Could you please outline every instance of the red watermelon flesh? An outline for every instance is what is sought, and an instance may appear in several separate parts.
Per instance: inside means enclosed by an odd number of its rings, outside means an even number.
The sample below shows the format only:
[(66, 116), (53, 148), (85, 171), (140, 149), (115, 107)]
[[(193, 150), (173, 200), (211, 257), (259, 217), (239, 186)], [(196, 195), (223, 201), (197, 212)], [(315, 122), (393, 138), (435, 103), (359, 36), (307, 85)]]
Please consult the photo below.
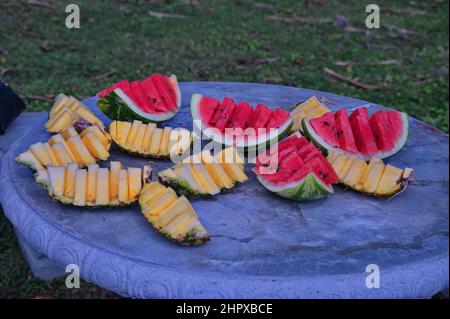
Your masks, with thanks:
[(158, 92), (161, 99), (162, 104), (169, 110), (174, 111), (178, 110), (177, 109), (176, 101), (174, 101), (170, 94), (167, 90), (164, 84), (161, 80), (161, 76), (157, 74), (154, 74), (150, 76), (150, 78)]
[[(293, 135), (292, 136), (283, 141), (278, 144), (278, 153), (274, 153), (278, 155), (278, 170), (274, 173), (265, 173), (264, 175), (262, 168), (268, 166), (269, 164), (265, 166), (257, 158), (257, 163), (254, 169), (254, 172), (259, 175), (276, 184), (281, 184), (299, 180), (312, 172), (325, 183), (329, 184), (338, 182), (338, 179), (331, 165), (329, 165), (326, 159), (322, 154), (312, 143), (308, 143), (304, 137)], [(267, 162), (267, 158), (263, 161)]]
[(130, 84), (129, 84), (128, 80), (123, 80), (97, 93), (98, 98), (102, 98), (110, 93), (115, 89), (118, 88), (125, 89), (129, 88)]
[(387, 150), (391, 149), (394, 145), (393, 130), (390, 123), (389, 118), (388, 112), (378, 111), (373, 114), (370, 119), (369, 122), (375, 138), (377, 145), (380, 150)]
[(230, 98), (226, 97), (225, 97), (222, 102), (223, 103), (220, 103), (218, 108), (216, 108), (216, 110), (210, 122), (210, 124), (215, 125), (217, 121), (222, 115), (225, 111), (226, 107), (230, 104), (234, 104), (234, 100)]
[(369, 119), (362, 115), (359, 115), (351, 117), (350, 122), (355, 140), (356, 145), (359, 151), (366, 154), (370, 154), (375, 153), (378, 149), (374, 136), (369, 123)]
[(214, 114), (216, 120), (215, 127), (222, 131), (226, 128), (229, 121), (235, 108), (235, 104), (233, 100), (231, 99), (224, 99), (224, 100), (220, 108), (216, 111), (215, 116)]
[(338, 137), (340, 147), (345, 150), (352, 152), (358, 152), (355, 142), (351, 126), (350, 124), (347, 110), (342, 109), (335, 112), (335, 119)]
[(124, 91), (142, 110), (148, 113), (154, 113), (154, 109), (152, 108), (150, 103), (145, 94), (142, 88), (141, 83), (140, 81), (135, 81), (130, 83), (130, 89), (126, 91), (128, 91), (128, 93)]
[(390, 125), (392, 129), (393, 139), (397, 140), (401, 135), (403, 131), (403, 122), (402, 113), (398, 111), (381, 111), (384, 112), (388, 115)]
[(156, 112), (167, 112), (168, 108), (163, 103), (158, 91), (153, 82), (151, 78), (150, 77), (141, 82), (142, 87), (149, 101), (151, 106), (155, 109)]
[(167, 77), (159, 75), (159, 79), (162, 84), (167, 92), (168, 92), (168, 94), (174, 102), (176, 105), (177, 101), (177, 92), (176, 92), (170, 79)]
[(247, 127), (255, 127), (254, 125), (258, 117), (260, 112), (264, 109), (264, 105), (262, 104), (257, 104), (256, 108), (254, 109), (252, 113), (249, 117), (247, 123)]
[(253, 109), (248, 103), (240, 101), (237, 105), (234, 110), (230, 123), (230, 127), (244, 129), (249, 116), (252, 113)]
[(200, 104), (200, 110), (203, 121), (209, 125), (210, 124), (216, 110), (220, 105), (220, 101), (216, 99), (208, 97), (205, 97), (201, 99)]
[(304, 164), (303, 160), (300, 157), (296, 152), (292, 152), (286, 156), (282, 161), (280, 165), (280, 169), (282, 169), (284, 167), (288, 167), (292, 169), (293, 170), (297, 170), (301, 168)]
[(289, 117), (289, 112), (285, 110), (281, 109), (277, 109), (273, 111), (272, 116), (269, 121), (268, 121), (266, 126), (268, 129), (273, 128), (277, 128), (285, 122)]
[(331, 145), (337, 147), (339, 146), (339, 142), (337, 132), (336, 124), (334, 115), (332, 112), (328, 112), (321, 117), (310, 120), (311, 125), (315, 131), (319, 133), (322, 138)]
[(265, 128), (267, 123), (269, 120), (272, 114), (272, 110), (267, 107), (267, 106), (263, 104), (259, 104), (258, 103), (257, 108), (260, 107), (260, 111), (255, 121), (252, 126), (253, 127), (256, 129), (261, 128)]
[(366, 107), (362, 107), (355, 109), (351, 114), (349, 120), (350, 118), (350, 122), (354, 117), (358, 116), (362, 116), (368, 119), (369, 119), (368, 111)]

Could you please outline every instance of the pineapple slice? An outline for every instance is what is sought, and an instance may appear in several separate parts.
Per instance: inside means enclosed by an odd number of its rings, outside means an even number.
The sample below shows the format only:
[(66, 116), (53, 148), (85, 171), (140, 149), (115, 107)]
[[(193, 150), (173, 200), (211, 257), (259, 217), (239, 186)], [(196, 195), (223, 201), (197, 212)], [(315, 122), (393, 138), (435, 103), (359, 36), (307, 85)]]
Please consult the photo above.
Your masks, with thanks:
[(144, 154), (149, 154), (151, 141), (152, 135), (152, 133), (156, 127), (156, 124), (152, 123), (150, 123), (148, 124), (144, 135), (142, 147), (142, 150)]
[(71, 162), (75, 162), (76, 160), (76, 158), (70, 148), (66, 142), (64, 138), (61, 134), (56, 134), (49, 139), (48, 143), (52, 146), (57, 143), (61, 143), (64, 147), (66, 151), (69, 155), (71, 159)]
[(401, 185), (401, 179), (403, 175), (403, 170), (400, 169), (388, 164), (386, 165), (382, 175), (379, 183), (375, 192), (380, 195), (394, 194), (400, 189)]
[(67, 167), (69, 163), (72, 163), (73, 161), (70, 155), (62, 143), (56, 143), (52, 145), (51, 148), (56, 157), (59, 164), (64, 166)]
[(45, 128), (46, 126), (48, 132), (61, 132), (72, 125), (77, 119), (77, 116), (72, 112), (68, 109), (64, 107), (64, 108), (53, 117), (48, 120), (45, 125)]
[(142, 194), (139, 198), (139, 202), (140, 204), (144, 204), (151, 200), (157, 195), (166, 189), (163, 185), (157, 182), (153, 182), (148, 184), (146, 188), (146, 192)]
[(216, 194), (220, 193), (220, 190), (206, 169), (203, 164), (192, 164), (191, 169), (194, 176), (195, 176), (197, 181), (206, 192), (212, 195), (216, 195)]
[(158, 214), (167, 207), (178, 198), (175, 192), (172, 188), (166, 188), (166, 189), (156, 195), (149, 201), (145, 203), (141, 204), (142, 211), (143, 211), (145, 215), (156, 215)]
[(312, 96), (305, 101), (297, 104), (293, 106), (294, 109), (290, 112), (291, 116), (294, 120), (293, 126), (291, 127), (291, 131), (302, 130), (302, 126), (301, 123), (303, 119), (308, 118), (308, 119), (320, 117), (326, 113), (330, 112), (330, 110), (314, 96)]
[(63, 132), (62, 134), (65, 140), (69, 139), (69, 138), (74, 136), (78, 136), (78, 134), (74, 127), (71, 126), (71, 127), (66, 128)]
[(330, 152), (327, 159), (333, 167), (341, 183), (355, 190), (376, 196), (389, 196), (394, 195), (404, 189), (413, 179), (412, 175), (413, 171), (411, 168), (400, 169), (390, 165), (385, 165), (381, 159), (375, 157), (371, 158), (368, 164), (363, 160), (356, 157), (347, 155), (344, 153), (336, 151), (337, 152)]
[(97, 125), (93, 125), (88, 127), (81, 132), (80, 137), (83, 139), (86, 134), (91, 133), (95, 134), (95, 135), (100, 141), (107, 150), (109, 149), (110, 145), (110, 140), (107, 135), (107, 133), (103, 132)]
[(148, 124), (140, 124), (139, 128), (138, 129), (136, 137), (132, 145), (131, 150), (131, 151), (136, 152), (142, 152), (142, 147), (145, 134), (148, 126), (146, 125)]
[(79, 135), (75, 135), (70, 137), (67, 141), (68, 146), (70, 147), (76, 158), (78, 163), (82, 164), (88, 166), (86, 165), (94, 164), (96, 161), (92, 155), (91, 155), (86, 147), (83, 143)]
[[(166, 188), (157, 182), (153, 182), (145, 185), (142, 190), (139, 201), (143, 215), (155, 229), (169, 239), (182, 244), (195, 244), (197, 245), (209, 240), (209, 235), (199, 221), (197, 215), (187, 199), (182, 196), (178, 198), (175, 192), (170, 188)], [(155, 191), (159, 192), (155, 195)]]
[(125, 169), (120, 169), (119, 174), (119, 187), (118, 194), (119, 202), (122, 203), (126, 203), (130, 202), (129, 195), (129, 189), (128, 184), (129, 186), (128, 177), (128, 171)]
[(109, 204), (110, 202), (110, 173), (108, 168), (100, 168), (97, 170), (96, 193), (96, 199), (95, 204), (99, 206), (103, 205), (105, 206)]
[(142, 122), (138, 120), (134, 120), (131, 127), (130, 131), (126, 140), (126, 144), (125, 145), (127, 149), (131, 149), (132, 145), (133, 147), (134, 139), (135, 141), (139, 129), (142, 123)]
[[(115, 121), (111, 124), (110, 131), (110, 133), (115, 135), (115, 140), (121, 147), (125, 147), (126, 145), (127, 139), (130, 132), (131, 131), (132, 123), (129, 122)], [(114, 124), (115, 128), (113, 126)]]
[(33, 154), (30, 150), (20, 154), (16, 159), (16, 161), (23, 164), (27, 166), (34, 171), (37, 171), (44, 170), (44, 167), (40, 162)]
[(65, 168), (62, 166), (51, 166), (47, 168), (47, 170), (49, 178), (50, 188), (50, 192), (54, 198), (58, 199), (62, 198), (64, 194), (65, 178)]
[(187, 191), (194, 194), (200, 193), (202, 194), (206, 193), (206, 192), (197, 181), (188, 165), (190, 164), (183, 164), (173, 168), (173, 171), (182, 182), (182, 184), (186, 184)]
[(97, 181), (97, 174), (99, 167), (99, 165), (95, 164), (90, 164), (92, 165), (88, 165), (88, 174), (86, 192), (86, 202), (89, 203), (95, 203), (96, 199)]
[(221, 164), (227, 174), (232, 180), (240, 182), (245, 182), (248, 178), (244, 172), (241, 168), (239, 164), (233, 163), (223, 163)]
[(78, 164), (74, 163), (71, 163), (67, 166), (65, 180), (64, 192), (64, 196), (67, 200), (69, 202), (73, 202), (75, 194), (76, 184), (76, 172), (78, 168)]
[(183, 128), (176, 128), (171, 131), (168, 148), (169, 154), (171, 158), (175, 158), (181, 156), (187, 152), (191, 146), (192, 140), (191, 132)]
[(102, 160), (106, 160), (108, 159), (110, 155), (109, 153), (102, 142), (98, 139), (97, 135), (93, 133), (86, 133), (82, 139), (82, 140), (89, 152), (91, 154), (96, 158)]
[(367, 168), (367, 164), (364, 160), (357, 158), (353, 163), (351, 167), (348, 171), (347, 173), (342, 180), (343, 183), (359, 190), (363, 186), (359, 184)]
[(128, 180), (129, 200), (133, 201), (137, 199), (141, 191), (142, 185), (142, 169), (140, 168), (135, 168), (129, 167), (128, 170)]
[(159, 155), (162, 156), (169, 156), (169, 146), (172, 129), (171, 127), (164, 127), (163, 132), (161, 139), (161, 143), (158, 156)]
[(47, 151), (43, 144), (43, 143), (38, 142), (38, 143), (33, 144), (30, 146), (30, 150), (32, 154), (36, 157), (43, 166), (51, 166), (52, 164), (52, 160), (49, 153)]
[(73, 204), (76, 206), (85, 206), (86, 204), (86, 198), (87, 192), (86, 192), (88, 180), (88, 174), (86, 169), (77, 169), (75, 175), (75, 191)]
[(362, 180), (364, 184), (363, 185), (363, 191), (369, 193), (375, 193), (377, 189), (377, 187), (383, 174), (385, 166), (383, 162), (376, 162), (372, 159), (369, 164), (367, 169), (367, 173), (364, 175)]
[(45, 150), (49, 156), (52, 164), (50, 165), (55, 166), (62, 165), (58, 160), (48, 142), (44, 143), (43, 142), (43, 146)]
[(112, 202), (116, 202), (119, 201), (119, 179), (120, 171), (122, 168), (122, 164), (118, 161), (111, 161), (110, 164), (110, 198)]
[(205, 168), (209, 173), (213, 179), (216, 185), (221, 188), (231, 189), (234, 185), (234, 184), (233, 180), (229, 177), (221, 165), (217, 163), (212, 163), (208, 164), (204, 164)]
[(155, 128), (153, 132), (151, 137), (151, 141), (150, 145), (149, 154), (154, 156), (158, 156), (160, 152), (160, 147), (163, 134), (163, 129), (157, 128)]

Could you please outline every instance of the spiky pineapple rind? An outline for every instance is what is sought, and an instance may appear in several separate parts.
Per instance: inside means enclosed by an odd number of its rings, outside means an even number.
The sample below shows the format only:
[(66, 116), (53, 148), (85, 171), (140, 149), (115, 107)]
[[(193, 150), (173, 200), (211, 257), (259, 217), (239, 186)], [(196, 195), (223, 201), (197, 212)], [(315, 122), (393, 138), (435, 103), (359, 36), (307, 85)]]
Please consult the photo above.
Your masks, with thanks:
[(203, 193), (193, 189), (192, 188), (187, 181), (181, 178), (168, 178), (158, 173), (158, 177), (161, 183), (174, 189), (177, 194), (182, 195), (188, 197), (199, 197), (212, 196), (211, 194), (207, 193)]

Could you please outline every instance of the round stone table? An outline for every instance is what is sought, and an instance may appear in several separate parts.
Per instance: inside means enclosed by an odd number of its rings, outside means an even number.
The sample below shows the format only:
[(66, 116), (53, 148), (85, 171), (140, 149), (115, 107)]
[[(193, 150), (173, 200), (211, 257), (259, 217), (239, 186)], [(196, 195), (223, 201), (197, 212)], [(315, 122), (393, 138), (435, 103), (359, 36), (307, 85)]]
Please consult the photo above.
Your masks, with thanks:
[[(192, 203), (211, 236), (211, 242), (195, 247), (184, 247), (171, 243), (154, 231), (141, 214), (138, 207), (102, 209), (86, 209), (68, 206), (52, 201), (41, 186), (35, 184), (30, 170), (15, 163), (14, 158), (32, 143), (49, 139), (43, 127), (47, 114), (36, 113), (32, 124), (13, 140), (2, 160), (0, 200), (5, 213), (18, 232), (33, 248), (64, 269), (67, 264), (78, 264), (84, 279), (124, 296), (147, 298), (151, 297), (174, 298), (389, 298), (429, 297), (448, 287), (449, 258), (448, 254), (449, 204), (448, 162), (449, 142), (448, 135), (411, 117), (408, 142), (399, 153), (387, 159), (388, 163), (402, 167), (408, 166), (415, 169), (416, 182), (400, 195), (391, 199), (373, 198), (336, 186), (334, 195), (318, 201), (299, 203), (273, 196), (259, 184), (247, 164), (249, 181), (210, 199), (193, 199)], [(356, 107), (366, 105), (371, 113), (380, 107), (363, 101), (317, 91), (281, 86), (241, 83), (181, 83), (182, 106), (178, 115), (164, 124), (192, 128), (189, 106), (190, 94), (199, 93), (219, 98), (227, 96), (255, 104), (261, 102), (273, 107), (287, 107), (312, 95), (327, 98), (331, 109)], [(120, 152), (113, 146), (110, 158), (131, 166), (142, 165), (147, 161)], [(369, 264), (379, 270), (380, 288), (371, 288), (366, 286)], [(154, 171), (171, 166), (170, 162), (154, 161)], [(96, 111), (95, 98), (84, 101)]]

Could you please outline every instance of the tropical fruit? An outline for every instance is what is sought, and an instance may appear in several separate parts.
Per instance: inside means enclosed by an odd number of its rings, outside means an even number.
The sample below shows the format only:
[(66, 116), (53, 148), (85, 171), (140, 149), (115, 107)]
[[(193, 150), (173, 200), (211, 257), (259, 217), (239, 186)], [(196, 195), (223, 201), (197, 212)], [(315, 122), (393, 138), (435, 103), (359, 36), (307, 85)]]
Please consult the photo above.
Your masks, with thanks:
[(368, 163), (366, 161), (355, 156), (351, 156), (339, 151), (330, 151), (327, 157), (328, 160), (333, 167), (342, 184), (357, 191), (376, 196), (392, 196), (404, 190), (413, 179), (413, 170), (410, 168), (401, 169), (388, 164), (386, 166), (381, 159), (373, 156)]
[(293, 120), (293, 124), (291, 128), (292, 133), (293, 132), (298, 130), (302, 131), (302, 120), (306, 118), (311, 119), (323, 116), (326, 112), (327, 113), (331, 111), (322, 103), (319, 100), (316, 96), (313, 96), (302, 102), (296, 104), (291, 107), (290, 115)]
[(54, 103), (49, 112), (49, 118), (45, 125), (48, 132), (55, 133), (60, 133), (70, 127), (75, 126), (79, 123), (86, 126), (95, 125), (99, 126), (100, 129), (104, 130), (104, 124), (88, 107), (73, 97), (69, 97), (62, 93), (55, 97)]
[(345, 109), (341, 109), (334, 114), (329, 112), (318, 118), (312, 119), (303, 119), (302, 122), (303, 129), (307, 137), (326, 153), (328, 151), (341, 151), (349, 155), (354, 155), (368, 161), (373, 157), (377, 157), (383, 159), (396, 153), (403, 147), (406, 142), (408, 134), (408, 115), (402, 112), (390, 110), (382, 110), (376, 112), (370, 117), (366, 108), (362, 107), (355, 110), (349, 115)]
[(210, 239), (209, 235), (199, 220), (198, 216), (189, 201), (184, 196), (178, 197), (174, 190), (157, 182), (152, 182), (144, 185), (139, 197), (139, 203), (142, 213), (151, 225), (161, 234), (170, 240), (183, 245), (199, 245)]
[(189, 150), (193, 140), (193, 136), (191, 132), (183, 128), (173, 128), (169, 127), (159, 128), (153, 123), (142, 123), (142, 121), (134, 120), (133, 122), (117, 121), (113, 121), (108, 128), (113, 141), (122, 149), (130, 153), (145, 157), (168, 158), (172, 158), (181, 156)]
[(168, 77), (154, 73), (146, 79), (142, 81), (135, 81), (131, 82), (123, 80), (97, 93), (99, 100), (96, 105), (110, 118), (114, 120), (128, 121), (139, 120), (146, 123), (151, 122), (158, 122), (165, 121), (175, 116), (178, 111), (181, 104), (181, 92), (179, 88), (176, 76), (172, 75)]
[(204, 150), (197, 156), (193, 156), (189, 157), (169, 168), (158, 173), (158, 176), (161, 182), (170, 186), (175, 189), (178, 193), (187, 196), (202, 196), (215, 195), (219, 193), (224, 189), (230, 189), (238, 182), (242, 183), (248, 179), (244, 171), (244, 160), (232, 146), (221, 151), (214, 157), (208, 150)]
[(20, 154), (16, 159), (16, 161), (27, 166), (33, 171), (38, 171), (50, 166), (62, 166), (66, 167), (71, 163), (75, 163), (82, 167), (94, 164), (99, 160), (106, 160), (109, 158), (110, 140), (110, 136), (96, 125), (92, 125), (84, 129), (80, 134), (72, 127), (68, 127), (60, 134), (53, 135), (48, 141), (43, 143), (39, 142), (31, 145), (28, 150)]
[(91, 207), (112, 206), (127, 205), (135, 202), (138, 198), (143, 185), (150, 180), (151, 170), (150, 166), (145, 166), (144, 169), (128, 167), (126, 170), (120, 162), (110, 161), (110, 168), (103, 168), (96, 164), (90, 164), (87, 168), (80, 169), (77, 163), (70, 163), (67, 167), (61, 166), (49, 166), (45, 169), (35, 172), (35, 181), (45, 187), (49, 194), (53, 199), (65, 204), (71, 204), (77, 206), (87, 206)]
[(297, 131), (297, 132), (280, 142), (265, 153), (258, 156), (253, 170), (256, 174), (259, 181), (269, 190), (283, 197), (300, 201), (318, 199), (333, 193), (333, 189), (332, 185), (340, 182), (333, 168), (319, 150), (310, 142)]
[(277, 140), (287, 133), (293, 122), (288, 111), (281, 109), (272, 110), (263, 104), (259, 104), (254, 108), (245, 102), (236, 103), (233, 99), (227, 97), (221, 102), (216, 99), (204, 96), (200, 94), (193, 94), (191, 100), (191, 113), (195, 124), (198, 129), (202, 131), (204, 135), (216, 142), (229, 146), (234, 146), (240, 148), (248, 147), (251, 148)]

